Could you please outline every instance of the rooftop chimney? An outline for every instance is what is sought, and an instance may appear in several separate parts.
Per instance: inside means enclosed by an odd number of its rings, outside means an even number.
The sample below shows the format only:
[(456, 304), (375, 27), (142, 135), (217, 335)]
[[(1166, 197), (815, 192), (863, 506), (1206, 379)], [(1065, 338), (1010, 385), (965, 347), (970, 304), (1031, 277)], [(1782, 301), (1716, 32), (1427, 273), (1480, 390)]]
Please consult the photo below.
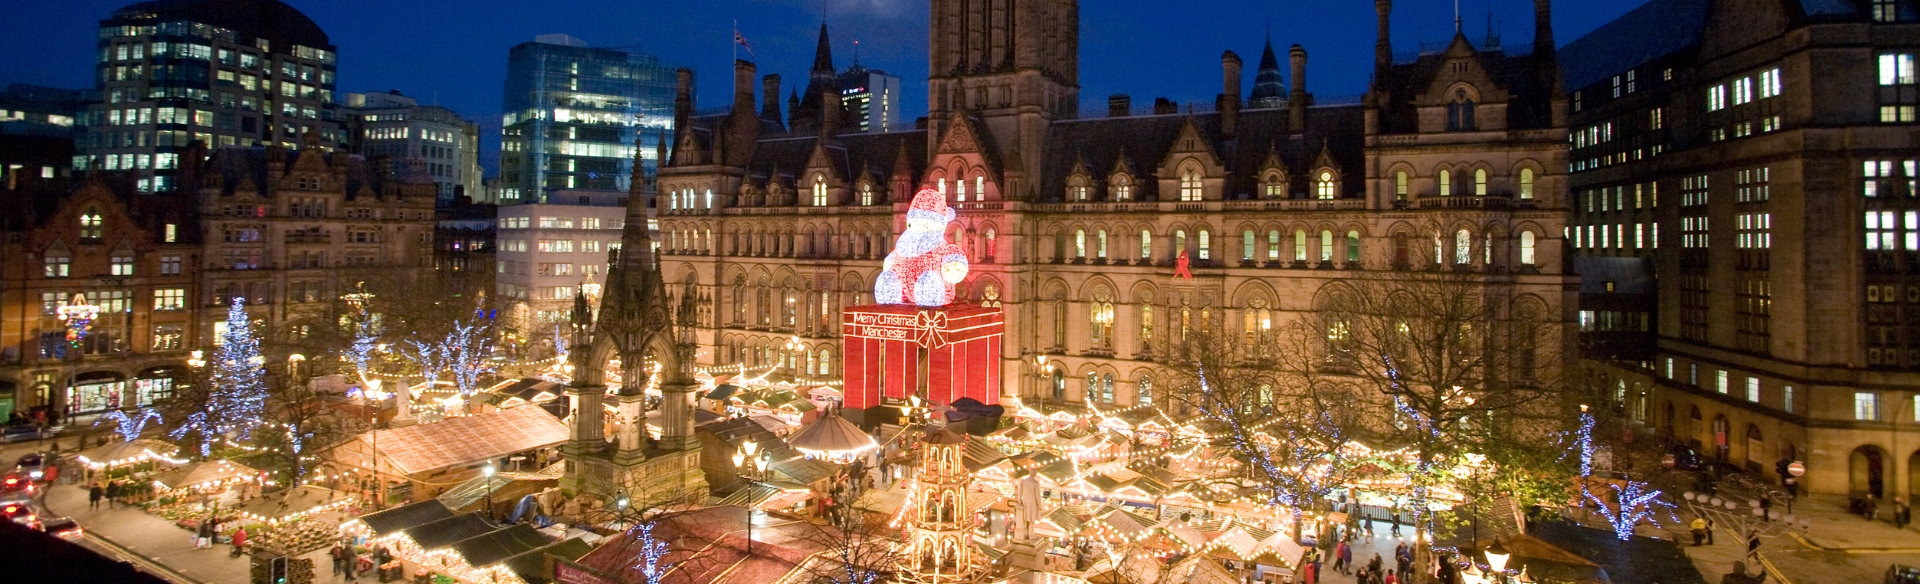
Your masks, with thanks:
[(741, 111), (755, 114), (753, 84), (756, 74), (755, 65), (750, 61), (736, 59), (735, 63), (734, 96), (734, 109)]
[(692, 96), (693, 70), (683, 67), (676, 70), (677, 87), (675, 101), (675, 129), (685, 129), (690, 120), (693, 105)]
[(763, 107), (760, 117), (764, 120), (782, 126), (782, 118), (778, 95), (781, 89), (781, 77), (777, 74), (770, 74), (762, 78)]
[(1130, 95), (1122, 93), (1110, 94), (1109, 101), (1109, 111), (1108, 113), (1110, 117), (1126, 117), (1130, 115), (1131, 104)]
[(1225, 139), (1231, 140), (1236, 133), (1241, 95), (1241, 81), (1243, 62), (1235, 53), (1229, 50), (1222, 55), (1223, 77), (1223, 91), (1218, 105), (1221, 115), (1221, 132)]
[(1302, 46), (1296, 44), (1291, 47), (1289, 52), (1293, 83), (1289, 97), (1290, 129), (1295, 135), (1304, 134), (1306, 109), (1308, 104), (1306, 69), (1307, 61), (1307, 53)]
[(1178, 109), (1178, 104), (1165, 97), (1159, 97), (1154, 100), (1153, 115), (1167, 115), (1179, 113)]

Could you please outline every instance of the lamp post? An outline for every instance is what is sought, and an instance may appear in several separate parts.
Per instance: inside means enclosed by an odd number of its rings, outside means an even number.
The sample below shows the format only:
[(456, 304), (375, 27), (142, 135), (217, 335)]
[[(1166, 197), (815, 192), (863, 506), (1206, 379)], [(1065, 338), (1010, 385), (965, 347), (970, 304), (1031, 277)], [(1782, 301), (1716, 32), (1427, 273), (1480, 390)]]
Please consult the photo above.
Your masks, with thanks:
[[(759, 447), (755, 441), (748, 439), (742, 443), (741, 447), (735, 451), (731, 458), (737, 469), (744, 470), (752, 470), (756, 477), (766, 464), (762, 458), (755, 455)], [(753, 539), (752, 534), (755, 504), (749, 496), (745, 509), (746, 513), (746, 552), (751, 556)], [(747, 488), (752, 489), (751, 482), (755, 479), (750, 479)]]
[(493, 496), (491, 489), (491, 483), (496, 471), (495, 465), (490, 462), (482, 467), (482, 473), (485, 478), (485, 486), (484, 495), (486, 502), (486, 509), (490, 518), (494, 517), (494, 513), (491, 504)]
[(1506, 569), (1512, 553), (1496, 539), (1494, 543), (1484, 551), (1490, 570), (1497, 578), (1496, 583), (1505, 583), (1507, 579)]

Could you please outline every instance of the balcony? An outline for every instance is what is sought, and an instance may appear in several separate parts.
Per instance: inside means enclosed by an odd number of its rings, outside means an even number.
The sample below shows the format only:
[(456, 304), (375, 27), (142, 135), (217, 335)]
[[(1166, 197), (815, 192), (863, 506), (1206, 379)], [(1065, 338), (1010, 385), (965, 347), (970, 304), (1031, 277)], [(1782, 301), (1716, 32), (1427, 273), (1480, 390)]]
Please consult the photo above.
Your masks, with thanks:
[(1513, 199), (1507, 197), (1490, 195), (1483, 196), (1457, 195), (1455, 196), (1423, 196), (1416, 201), (1418, 209), (1474, 209), (1503, 210), (1512, 208)]

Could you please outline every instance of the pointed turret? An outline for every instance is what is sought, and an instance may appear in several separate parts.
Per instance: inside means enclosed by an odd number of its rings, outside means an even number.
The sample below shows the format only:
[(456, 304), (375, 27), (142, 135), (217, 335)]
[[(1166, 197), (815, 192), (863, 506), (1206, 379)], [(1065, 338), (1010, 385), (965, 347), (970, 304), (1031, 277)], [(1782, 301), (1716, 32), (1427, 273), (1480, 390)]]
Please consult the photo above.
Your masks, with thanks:
[(1250, 109), (1278, 108), (1284, 105), (1287, 99), (1287, 90), (1282, 72), (1270, 38), (1266, 43), (1256, 74), (1254, 85), (1248, 103)]
[(837, 94), (838, 90), (835, 84), (835, 71), (833, 67), (830, 44), (827, 30), (824, 22), (821, 27), (815, 58), (808, 85), (800, 96), (801, 101), (796, 104), (790, 103), (789, 114), (791, 118), (789, 130), (795, 133), (810, 132), (818, 132), (822, 120), (823, 94), (830, 91)]

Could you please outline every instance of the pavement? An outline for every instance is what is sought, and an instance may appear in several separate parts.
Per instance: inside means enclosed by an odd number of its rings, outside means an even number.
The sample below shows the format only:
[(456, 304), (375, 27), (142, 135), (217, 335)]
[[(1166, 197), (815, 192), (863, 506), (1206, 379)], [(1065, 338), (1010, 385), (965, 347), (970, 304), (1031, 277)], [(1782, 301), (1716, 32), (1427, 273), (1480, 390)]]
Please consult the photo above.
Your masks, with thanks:
[[(1885, 519), (1870, 521), (1846, 511), (1846, 497), (1820, 495), (1802, 498), (1793, 510), (1796, 515), (1810, 519), (1812, 524), (1803, 532), (1764, 540), (1759, 552), (1773, 577), (1771, 581), (1789, 584), (1817, 584), (1831, 582), (1881, 582), (1890, 564), (1920, 566), (1920, 525), (1899, 529)], [(1716, 525), (1715, 544), (1694, 547), (1683, 523), (1693, 517), (1682, 508), (1680, 515), (1682, 521), (1661, 529), (1663, 536), (1675, 539), (1709, 581), (1716, 581), (1729, 572), (1735, 561), (1754, 562), (1745, 558), (1745, 540), (1734, 526)]]
[[(250, 562), (249, 557), (230, 557), (231, 545), (216, 545), (210, 549), (195, 549), (192, 533), (164, 519), (150, 515), (136, 507), (124, 505), (110, 506), (104, 501), (98, 509), (90, 509), (87, 490), (78, 481), (68, 484), (55, 484), (44, 490), (41, 501), (47, 513), (74, 518), (85, 531), (83, 545), (103, 555), (132, 562), (142, 570), (180, 584), (249, 584)], [(0, 463), (8, 463), (25, 453), (50, 450), (52, 440), (0, 445)], [(315, 582), (343, 581), (330, 573), (330, 560), (321, 549), (306, 555), (315, 559)], [(57, 438), (61, 452), (74, 452), (79, 444), (79, 436)]]

